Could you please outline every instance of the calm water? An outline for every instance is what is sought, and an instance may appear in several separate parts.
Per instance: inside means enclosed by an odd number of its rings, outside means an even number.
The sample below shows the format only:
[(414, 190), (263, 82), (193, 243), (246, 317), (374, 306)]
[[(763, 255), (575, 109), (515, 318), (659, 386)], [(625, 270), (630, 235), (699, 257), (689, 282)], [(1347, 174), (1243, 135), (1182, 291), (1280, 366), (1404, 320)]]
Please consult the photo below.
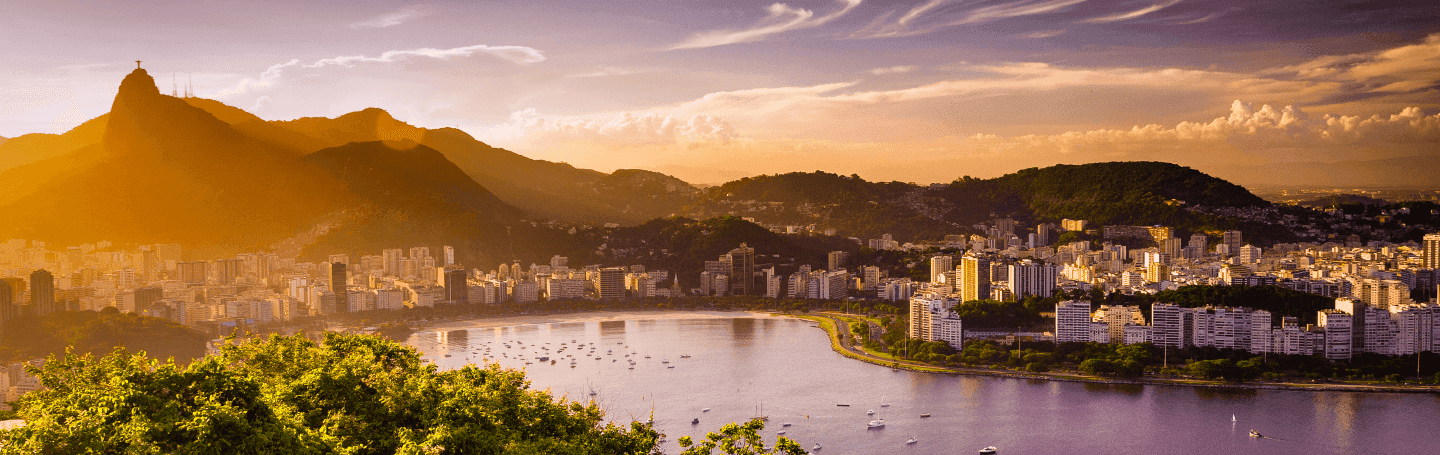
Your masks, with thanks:
[[(809, 321), (765, 318), (722, 318), (574, 322), (415, 333), (408, 342), (442, 367), (454, 367), (484, 355), (506, 366), (526, 369), (533, 387), (576, 398), (588, 398), (591, 390), (612, 421), (646, 420), (653, 413), (657, 428), (670, 437), (663, 447), (667, 453), (678, 453), (678, 436), (702, 436), (728, 422), (745, 421), (762, 411), (771, 418), (764, 433), (772, 444), (779, 429), (808, 449), (819, 441), (822, 454), (915, 453), (974, 454), (978, 448), (995, 444), (1003, 454), (1144, 453), (1440, 453), (1440, 399), (1433, 395), (1324, 393), (1276, 391), (1228, 391), (1156, 386), (1119, 386), (910, 373), (846, 359), (831, 350), (824, 332)], [(516, 356), (531, 358), (542, 355), (560, 359), (556, 364), (526, 364)], [(884, 418), (884, 429), (866, 429), (867, 421)], [(1252, 427), (1271, 439), (1248, 438)], [(567, 354), (579, 359), (573, 369)], [(569, 348), (555, 355), (563, 341)]]

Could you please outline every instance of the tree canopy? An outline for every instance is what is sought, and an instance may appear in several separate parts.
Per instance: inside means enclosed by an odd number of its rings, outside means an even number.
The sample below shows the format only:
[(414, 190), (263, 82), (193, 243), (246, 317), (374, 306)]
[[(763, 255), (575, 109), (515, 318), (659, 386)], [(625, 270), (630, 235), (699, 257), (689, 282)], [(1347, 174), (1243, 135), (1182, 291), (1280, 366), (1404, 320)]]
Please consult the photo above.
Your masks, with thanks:
[(30, 368), (45, 388), (26, 395), (18, 402), (18, 414), (28, 425), (1, 433), (4, 453), (261, 453), (428, 454), (439, 453), (586, 454), (647, 453), (654, 449), (657, 433), (639, 421), (628, 425), (602, 424), (603, 412), (595, 405), (553, 398), (548, 392), (531, 390), (522, 372), (491, 365), (443, 371), (422, 361), (417, 350), (373, 336), (328, 333), (321, 344), (298, 336), (277, 336), (224, 346), (219, 355), (205, 357), (184, 366), (118, 350), (99, 359), (91, 354), (52, 356), (40, 367)]

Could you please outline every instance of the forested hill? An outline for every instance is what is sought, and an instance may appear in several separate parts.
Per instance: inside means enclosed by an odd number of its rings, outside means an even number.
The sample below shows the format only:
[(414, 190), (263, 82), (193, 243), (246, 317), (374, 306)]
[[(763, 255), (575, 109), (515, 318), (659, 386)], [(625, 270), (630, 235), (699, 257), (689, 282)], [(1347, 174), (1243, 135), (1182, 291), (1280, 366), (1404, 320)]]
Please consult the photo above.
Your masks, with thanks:
[(1030, 221), (1055, 221), (1066, 218), (1088, 220), (1095, 226), (1110, 224), (1154, 225), (1188, 225), (1193, 221), (1185, 206), (1234, 207), (1270, 207), (1269, 203), (1240, 186), (1186, 167), (1162, 162), (1108, 162), (1078, 165), (1060, 165), (1044, 168), (1031, 168), (992, 179), (960, 178), (944, 189), (931, 192), (960, 208), (948, 213), (946, 220), (962, 224), (972, 224), (1000, 216), (1010, 216)]
[(1010, 216), (1025, 226), (1067, 218), (1089, 220), (1091, 224), (1164, 225), (1195, 231), (1230, 228), (1227, 221), (1193, 214), (1186, 207), (1267, 207), (1271, 204), (1237, 185), (1182, 166), (1158, 162), (1111, 162), (1027, 169), (992, 179), (961, 178), (948, 185), (926, 186), (900, 182), (870, 182), (855, 176), (844, 176), (822, 172), (782, 174), (745, 178), (704, 190), (701, 198), (685, 212), (699, 218), (728, 215), (751, 217), (761, 224), (808, 226), (837, 229), (839, 235), (868, 239), (891, 233), (899, 241), (938, 239), (944, 235), (972, 233), (975, 224)]

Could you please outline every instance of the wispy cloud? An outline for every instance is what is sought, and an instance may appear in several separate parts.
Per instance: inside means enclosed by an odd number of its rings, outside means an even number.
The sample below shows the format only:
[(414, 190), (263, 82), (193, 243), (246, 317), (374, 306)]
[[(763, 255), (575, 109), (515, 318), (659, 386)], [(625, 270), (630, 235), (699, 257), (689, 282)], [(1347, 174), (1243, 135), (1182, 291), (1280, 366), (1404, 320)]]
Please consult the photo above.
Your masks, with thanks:
[(669, 50), (702, 48), (757, 41), (761, 40), (770, 35), (795, 30), (820, 26), (844, 15), (860, 4), (863, 0), (837, 0), (843, 5), (840, 9), (825, 16), (816, 17), (813, 11), (794, 7), (781, 3), (775, 3), (766, 8), (768, 15), (756, 25), (746, 29), (734, 30), (717, 30), (698, 33), (684, 41), (670, 47)]
[(477, 53), (486, 53), (522, 65), (540, 62), (546, 59), (540, 50), (524, 46), (499, 46), (475, 45), (448, 49), (425, 48), (409, 50), (395, 50), (385, 51), (377, 57), (355, 56), (343, 56), (319, 60), (305, 67), (317, 68), (329, 65), (339, 65), (348, 66), (360, 63), (392, 63), (408, 57), (428, 57), (442, 60), (457, 57), (467, 57)]
[(882, 67), (869, 70), (869, 73), (876, 75), (897, 74), (910, 72), (918, 69), (918, 66), (912, 65), (902, 65), (898, 66)]
[(1079, 21), (1081, 23), (1109, 23), (1129, 20), (1141, 17), (1179, 3), (1182, 0), (1171, 0), (1154, 4), (1150, 6), (1131, 11), (1112, 14)]
[(394, 26), (428, 15), (428, 11), (417, 8), (406, 8), (398, 11), (384, 14), (367, 20), (351, 23), (348, 27), (352, 29), (375, 28), (382, 28)]
[(1048, 30), (1031, 32), (1020, 35), (1022, 38), (1033, 39), (1041, 39), (1054, 37), (1065, 33), (1067, 31), (1063, 29), (1059, 29), (1057, 30)]
[(1208, 22), (1231, 12), (1239, 10), (1239, 8), (1232, 8), (1222, 11), (1213, 13), (1192, 19), (1182, 19), (1173, 23), (1177, 25), (1188, 25)]
[(588, 78), (612, 76), (635, 74), (645, 72), (640, 70), (634, 69), (611, 67), (601, 67), (596, 70), (589, 72), (568, 74), (564, 77), (575, 78)]
[(953, 14), (954, 8), (941, 8), (951, 0), (928, 0), (912, 8), (893, 22), (888, 21), (891, 15), (883, 16), (868, 26), (851, 34), (851, 38), (875, 38), (909, 36), (923, 34), (954, 26), (983, 23), (1007, 18), (1059, 12), (1073, 5), (1085, 2), (1087, 0), (1022, 0), (1001, 4), (969, 9)]
[(392, 63), (408, 57), (426, 57), (444, 60), (459, 57), (466, 57), (478, 53), (486, 53), (522, 65), (544, 61), (543, 51), (523, 46), (497, 46), (475, 45), (448, 49), (439, 49), (425, 48), (409, 50), (394, 50), (383, 52), (378, 57), (354, 56), (343, 56), (318, 60), (311, 64), (301, 66), (299, 59), (293, 59), (287, 62), (270, 66), (257, 78), (243, 78), (232, 88), (222, 90), (215, 95), (218, 98), (227, 98), (245, 93), (253, 89), (269, 88), (278, 83), (284, 69), (292, 67), (317, 68), (336, 65), (343, 66), (352, 66), (359, 63)]
[(288, 62), (273, 65), (262, 72), (258, 79), (246, 78), (241, 79), (234, 88), (222, 90), (214, 96), (218, 98), (226, 98), (244, 93), (256, 88), (268, 88), (274, 85), (281, 75), (282, 70), (286, 68), (295, 66), (299, 64), (299, 59), (293, 59)]

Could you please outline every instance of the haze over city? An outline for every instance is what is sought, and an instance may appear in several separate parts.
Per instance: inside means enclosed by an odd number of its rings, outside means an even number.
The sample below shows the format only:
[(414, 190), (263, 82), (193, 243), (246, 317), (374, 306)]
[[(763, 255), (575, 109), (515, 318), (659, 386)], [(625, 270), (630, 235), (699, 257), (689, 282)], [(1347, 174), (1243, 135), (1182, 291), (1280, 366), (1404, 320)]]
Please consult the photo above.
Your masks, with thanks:
[(822, 170), (877, 180), (947, 182), (963, 175), (990, 177), (1028, 167), (1115, 160), (1156, 160), (1181, 164), (1250, 186), (1264, 183), (1276, 168), (1329, 176), (1346, 167), (1378, 172), (1434, 165), (1440, 133), (1440, 9), (1431, 2), (1280, 2), (1027, 0), (1016, 2), (796, 0), (780, 2), (481, 2), (273, 2), (217, 3), (8, 2), (0, 19), (0, 43), (7, 61), (0, 75), (0, 137), (62, 132), (108, 111), (117, 82), (140, 59), (165, 94), (175, 86), (273, 120), (342, 114), (376, 106), (417, 127), (458, 127), (485, 142), (526, 156), (609, 172), (620, 167), (659, 170), (693, 183), (711, 184), (763, 173)]

